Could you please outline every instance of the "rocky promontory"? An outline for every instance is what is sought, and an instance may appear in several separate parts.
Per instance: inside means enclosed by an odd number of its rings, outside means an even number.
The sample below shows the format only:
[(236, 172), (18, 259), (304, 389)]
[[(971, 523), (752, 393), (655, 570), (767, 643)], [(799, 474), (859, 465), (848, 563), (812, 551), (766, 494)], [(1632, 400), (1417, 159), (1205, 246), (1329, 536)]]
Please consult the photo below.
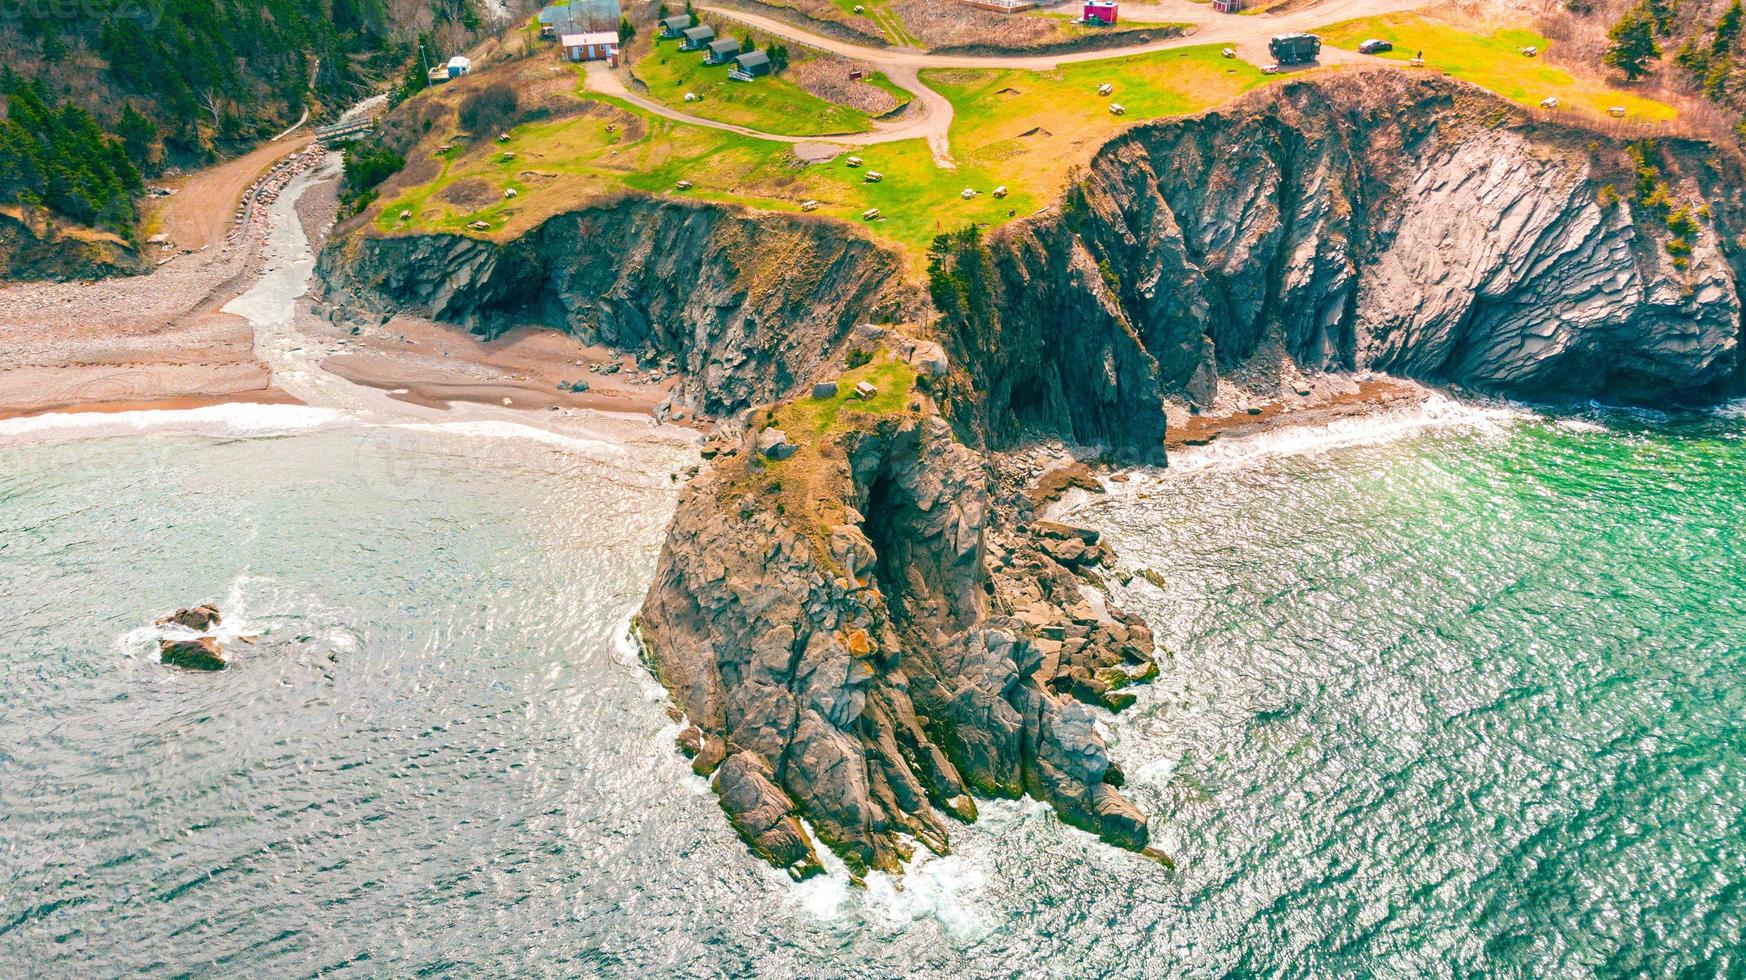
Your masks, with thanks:
[(991, 231), (965, 228), (935, 242), (925, 284), (908, 281), (904, 259), (841, 222), (631, 196), (552, 218), (529, 236), (504, 244), (458, 236), (353, 237), (327, 249), (319, 266), (330, 297), (367, 310), (406, 309), (489, 333), (513, 323), (539, 322), (680, 370), (675, 404), (723, 423), (702, 472), (684, 492), (638, 622), (646, 658), (689, 721), (680, 741), (753, 851), (800, 878), (819, 871), (822, 844), (859, 872), (897, 869), (916, 846), (946, 851), (953, 822), (975, 819), (978, 798), (1034, 796), (1069, 822), (1130, 850), (1147, 849), (1147, 818), (1129, 802), (1095, 722), (1155, 670), (1151, 631), (1109, 603), (1101, 585), (1113, 558), (1094, 532), (1044, 520), (1036, 502), (1050, 494), (1015, 469), (1015, 451), (1051, 438), (1119, 463), (1163, 460), (1167, 404), (1208, 405), (1224, 381), (1294, 396), (1301, 374), (1376, 371), (1518, 396), (1698, 401), (1739, 389), (1746, 248), (1746, 185), (1737, 153), (1689, 140), (1625, 140), (1561, 124), (1450, 81), (1394, 72), (1281, 83), (1215, 112), (1136, 127), (1101, 149), (1058, 207)]
[[(942, 853), (949, 845), (948, 819), (974, 820), (977, 796), (1032, 796), (1050, 803), (1064, 820), (1133, 850), (1146, 848), (1146, 818), (1117, 790), (1123, 781), (1094, 726), (1097, 710), (1124, 708), (1133, 698), (1121, 688), (1154, 672), (1152, 635), (1143, 623), (1104, 601), (1096, 572), (1110, 557), (1093, 532), (1039, 520), (1021, 485), (1002, 477), (1000, 462), (957, 442), (932, 397), (943, 381), (909, 363), (934, 346), (871, 328), (860, 354), (873, 360), (849, 372), (823, 397), (805, 396), (754, 412), (745, 437), (716, 456), (713, 468), (686, 489), (638, 623), (650, 664), (696, 730), (687, 738), (734, 824), (759, 854), (803, 877), (819, 869), (815, 845), (799, 818), (856, 871), (897, 869), (916, 843)], [(759, 438), (780, 428), (783, 441)]]

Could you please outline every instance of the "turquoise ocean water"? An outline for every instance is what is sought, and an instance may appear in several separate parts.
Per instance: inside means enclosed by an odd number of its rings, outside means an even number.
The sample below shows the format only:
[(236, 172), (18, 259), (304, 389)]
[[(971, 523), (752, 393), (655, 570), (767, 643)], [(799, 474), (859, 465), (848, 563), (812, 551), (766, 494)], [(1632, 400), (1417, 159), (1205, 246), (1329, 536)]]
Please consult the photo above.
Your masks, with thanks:
[[(1132, 577), (1119, 598), (1152, 619), (1171, 657), (1135, 708), (1107, 722), (1114, 753), (1180, 869), (1173, 874), (1068, 829), (1036, 804), (994, 803), (949, 855), (854, 889), (839, 875), (797, 886), (751, 860), (677, 754), (663, 700), (622, 636), (650, 576), (674, 493), (661, 472), (634, 480), (550, 440), (353, 426), (247, 438), (157, 433), (0, 445), (0, 975), (548, 976), (1739, 976), (1746, 971), (1746, 419), (1602, 413), (1556, 419), (1502, 409), (1462, 412), (1442, 424), (1288, 433), (1190, 454), (1075, 505), (1071, 517), (1108, 531)], [(218, 675), (181, 674), (153, 663), (151, 618), (200, 598), (220, 601), (239, 660)]]

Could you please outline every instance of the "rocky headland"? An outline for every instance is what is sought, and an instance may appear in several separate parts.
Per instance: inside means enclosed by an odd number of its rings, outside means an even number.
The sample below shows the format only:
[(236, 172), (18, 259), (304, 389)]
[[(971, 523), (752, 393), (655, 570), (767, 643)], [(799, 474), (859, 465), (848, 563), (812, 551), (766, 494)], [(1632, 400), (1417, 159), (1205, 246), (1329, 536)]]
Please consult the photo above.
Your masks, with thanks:
[(1101, 585), (1117, 564), (1095, 533), (1049, 522), (1040, 507), (1064, 484), (1096, 484), (1073, 470), (1036, 478), (1020, 463), (1029, 444), (1057, 439), (1112, 462), (1162, 462), (1171, 405), (1210, 406), (1224, 385), (1286, 400), (1308, 391), (1304, 378), (1371, 371), (1517, 396), (1702, 401), (1738, 389), (1741, 376), (1741, 281), (1746, 272), (1746, 186), (1737, 156), (1695, 141), (1630, 142), (1557, 124), (1455, 83), (1386, 73), (1282, 84), (1214, 113), (1137, 127), (1100, 150), (1059, 206), (991, 232), (957, 232), (935, 243), (925, 284), (906, 281), (903, 261), (853, 228), (828, 220), (650, 198), (620, 198), (555, 218), (518, 241), (355, 234), (328, 247), (319, 266), (331, 300), (369, 311), (409, 311), (491, 333), (519, 323), (540, 323), (680, 371), (671, 403), (721, 424), (702, 471), (684, 493), (637, 626), (650, 664), (688, 720), (681, 741), (754, 851), (800, 878), (817, 871), (822, 843), (855, 870), (896, 870), (916, 846), (947, 850), (952, 820), (974, 820), (977, 797), (1035, 796), (1069, 822), (1134, 851), (1148, 848), (1147, 818), (1120, 793), (1124, 778), (1094, 726), (1101, 712), (1123, 709), (1158, 654), (1146, 626), (1110, 603)]

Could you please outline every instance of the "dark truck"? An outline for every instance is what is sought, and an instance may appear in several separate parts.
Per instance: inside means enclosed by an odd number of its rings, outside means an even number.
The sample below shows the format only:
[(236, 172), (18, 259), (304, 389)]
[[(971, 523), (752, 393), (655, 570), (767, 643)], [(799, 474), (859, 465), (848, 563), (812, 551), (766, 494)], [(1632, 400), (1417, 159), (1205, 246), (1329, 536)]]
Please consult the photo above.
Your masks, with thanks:
[(1322, 40), (1317, 35), (1300, 33), (1272, 37), (1268, 48), (1277, 63), (1281, 65), (1299, 64), (1313, 62), (1318, 58)]

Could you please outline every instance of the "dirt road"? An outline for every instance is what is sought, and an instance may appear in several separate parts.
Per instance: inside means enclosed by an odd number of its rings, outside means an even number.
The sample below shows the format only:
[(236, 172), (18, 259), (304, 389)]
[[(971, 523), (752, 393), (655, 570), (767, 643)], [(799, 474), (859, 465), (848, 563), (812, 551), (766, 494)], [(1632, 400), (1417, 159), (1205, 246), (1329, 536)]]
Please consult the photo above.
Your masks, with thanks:
[(1112, 59), (1194, 45), (1218, 43), (1265, 52), (1267, 40), (1276, 35), (1307, 30), (1347, 20), (1418, 9), (1429, 5), (1433, 0), (1327, 0), (1275, 15), (1234, 16), (1217, 14), (1208, 7), (1179, 0), (1172, 0), (1143, 8), (1173, 22), (1193, 24), (1193, 33), (1141, 45), (1066, 53), (1031, 55), (973, 55), (941, 54), (906, 48), (873, 48), (819, 35), (768, 16), (703, 5), (706, 12), (803, 45), (873, 64), (884, 72), (890, 69), (959, 68), (1048, 70), (1060, 65)]
[(307, 133), (276, 142), (269, 142), (243, 156), (166, 184), (176, 190), (159, 212), (157, 227), (177, 247), (196, 251), (221, 244), (233, 222), (236, 207), (244, 192), (264, 173), (280, 160), (310, 143), (313, 137)]
[[(949, 132), (953, 114), (951, 103), (920, 80), (919, 71), (926, 68), (963, 68), (1047, 70), (1061, 65), (1120, 58), (1192, 45), (1221, 44), (1234, 48), (1240, 57), (1258, 65), (1273, 61), (1266, 47), (1271, 37), (1347, 20), (1422, 8), (1434, 0), (1326, 0), (1276, 15), (1235, 16), (1216, 14), (1204, 5), (1184, 0), (1160, 0), (1128, 12), (1142, 20), (1191, 24), (1190, 33), (1142, 45), (1045, 55), (970, 55), (938, 54), (914, 48), (875, 48), (827, 37), (764, 15), (710, 6), (700, 8), (711, 14), (802, 45), (875, 66), (895, 84), (917, 97), (908, 110), (894, 122), (879, 123), (868, 133), (822, 136), (779, 135), (696, 116), (631, 91), (620, 75), (597, 61), (586, 66), (589, 90), (620, 98), (649, 112), (676, 121), (784, 143), (846, 148), (917, 139), (927, 140), (936, 165), (948, 169), (956, 167), (950, 154)], [(1358, 58), (1349, 52), (1325, 49), (1323, 63), (1347, 62)]]

